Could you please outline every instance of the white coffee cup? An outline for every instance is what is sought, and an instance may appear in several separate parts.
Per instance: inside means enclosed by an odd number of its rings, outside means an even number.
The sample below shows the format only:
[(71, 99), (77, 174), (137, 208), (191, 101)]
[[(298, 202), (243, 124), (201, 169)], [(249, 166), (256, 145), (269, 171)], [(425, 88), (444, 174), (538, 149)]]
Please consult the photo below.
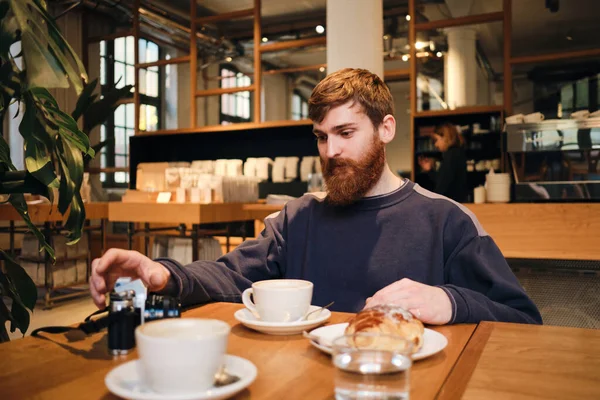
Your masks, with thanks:
[[(307, 312), (311, 304), (313, 289), (313, 285), (310, 281), (290, 279), (275, 279), (252, 283), (252, 287), (245, 290), (242, 296), (242, 300), (245, 306), (252, 312), (255, 317), (267, 322), (291, 322), (296, 321), (303, 317)], [(252, 295), (254, 301), (249, 297)]]
[(534, 113), (528, 114), (523, 117), (524, 122), (529, 123), (533, 123), (543, 121), (545, 117), (543, 116), (545, 115), (540, 112), (536, 112)]
[(486, 202), (486, 190), (484, 186), (479, 186), (474, 189), (474, 203), (477, 204), (481, 204)]
[(135, 329), (136, 344), (140, 360), (140, 374), (147, 385), (155, 392), (165, 394), (174, 394), (195, 393), (208, 389), (213, 385), (215, 375), (224, 362), (230, 326), (223, 321), (211, 319), (182, 318), (154, 321), (141, 325)]

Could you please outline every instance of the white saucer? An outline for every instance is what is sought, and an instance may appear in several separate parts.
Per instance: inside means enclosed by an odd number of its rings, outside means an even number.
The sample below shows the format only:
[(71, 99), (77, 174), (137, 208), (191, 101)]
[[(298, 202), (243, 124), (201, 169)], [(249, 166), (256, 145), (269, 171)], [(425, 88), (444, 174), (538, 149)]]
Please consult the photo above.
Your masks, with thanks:
[(105, 377), (105, 383), (110, 392), (125, 399), (140, 400), (218, 400), (228, 398), (249, 386), (255, 379), (257, 375), (257, 369), (253, 363), (243, 358), (226, 354), (225, 359), (226, 371), (231, 374), (240, 377), (240, 380), (232, 384), (220, 387), (212, 387), (206, 390), (195, 393), (170, 395), (156, 393), (146, 386), (141, 380), (139, 374), (139, 360), (133, 360), (118, 366), (111, 370)]
[[(319, 328), (310, 332), (310, 336), (318, 338), (315, 340), (309, 340), (313, 346), (326, 353), (331, 354), (332, 350), (331, 345), (334, 339), (343, 336), (348, 323), (340, 323)], [(448, 342), (447, 338), (442, 334), (436, 331), (426, 328), (425, 327), (423, 339), (423, 345), (420, 350), (412, 355), (413, 360), (420, 360), (431, 356), (441, 351), (447, 346)]]
[[(321, 312), (310, 315), (308, 320), (295, 322), (265, 322), (257, 319), (248, 309), (244, 308), (234, 312), (234, 317), (240, 322), (247, 327), (260, 332), (273, 335), (290, 335), (299, 334), (305, 331), (316, 327), (327, 321), (331, 317), (331, 312), (327, 309), (322, 310)], [(309, 312), (319, 309), (321, 307), (315, 306), (310, 306)]]

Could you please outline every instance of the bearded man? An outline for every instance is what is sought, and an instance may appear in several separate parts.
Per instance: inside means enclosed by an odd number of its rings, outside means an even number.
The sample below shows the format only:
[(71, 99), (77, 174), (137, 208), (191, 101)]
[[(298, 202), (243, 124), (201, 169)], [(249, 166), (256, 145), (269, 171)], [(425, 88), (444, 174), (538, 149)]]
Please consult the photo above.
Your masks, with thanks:
[(247, 241), (215, 262), (197, 261), (185, 266), (172, 259), (151, 260), (137, 252), (113, 249), (92, 263), (91, 293), (97, 307), (103, 307), (114, 276), (119, 274), (141, 278), (151, 291), (179, 296), (184, 306), (212, 301), (240, 302), (242, 292), (257, 281), (277, 278), (304, 279), (314, 283), (313, 305), (324, 305), (335, 300), (333, 311), (355, 312), (380, 304), (394, 304), (410, 311), (422, 321), (429, 324), (474, 323), (484, 320), (526, 323), (542, 323), (539, 311), (520, 285), (498, 248), (470, 211), (463, 206), (393, 174), (386, 162), (385, 146), (393, 140), (396, 129), (391, 92), (379, 77), (363, 69), (344, 69), (329, 75), (316, 86), (309, 101), (309, 116), (312, 120), (327, 190), (326, 196), (307, 195), (287, 203), (283, 210), (265, 219), (265, 229), (257, 239)]

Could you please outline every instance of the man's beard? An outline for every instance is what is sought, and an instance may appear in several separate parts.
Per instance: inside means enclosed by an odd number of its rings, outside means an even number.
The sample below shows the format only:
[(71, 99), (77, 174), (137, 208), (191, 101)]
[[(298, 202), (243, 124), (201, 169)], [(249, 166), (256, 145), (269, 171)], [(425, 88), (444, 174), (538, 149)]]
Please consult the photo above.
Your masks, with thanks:
[(381, 176), (385, 165), (385, 149), (384, 144), (377, 135), (374, 135), (374, 141), (365, 155), (361, 160), (357, 161), (345, 158), (321, 158), (323, 175), (327, 188), (327, 196), (326, 201), (333, 205), (344, 206), (349, 205), (363, 198), (370, 189), (377, 183)]

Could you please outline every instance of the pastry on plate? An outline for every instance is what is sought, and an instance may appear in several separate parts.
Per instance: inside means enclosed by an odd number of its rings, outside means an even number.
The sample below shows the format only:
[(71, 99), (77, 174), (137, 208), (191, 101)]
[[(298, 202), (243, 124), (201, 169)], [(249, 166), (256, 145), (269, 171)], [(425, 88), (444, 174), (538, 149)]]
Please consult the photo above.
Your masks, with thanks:
[(383, 337), (377, 337), (375, 334), (398, 336), (403, 338), (413, 345), (412, 349), (412, 353), (419, 351), (423, 344), (424, 327), (421, 321), (416, 318), (409, 312), (399, 307), (391, 305), (379, 305), (372, 308), (363, 310), (358, 313), (350, 320), (345, 332), (346, 335), (367, 334), (374, 334), (370, 336), (353, 337), (354, 344), (361, 347), (371, 346), (377, 348), (384, 348), (388, 347), (389, 343), (384, 343)]

